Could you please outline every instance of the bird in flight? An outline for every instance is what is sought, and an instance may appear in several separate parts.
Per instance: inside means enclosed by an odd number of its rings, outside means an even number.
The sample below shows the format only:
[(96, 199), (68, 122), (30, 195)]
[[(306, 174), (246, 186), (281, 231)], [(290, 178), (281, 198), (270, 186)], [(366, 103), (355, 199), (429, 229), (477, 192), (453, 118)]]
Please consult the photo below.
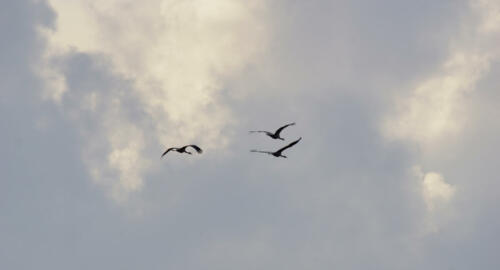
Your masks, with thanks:
[(193, 153), (186, 150), (188, 147), (192, 147), (198, 154), (200, 154), (204, 151), (201, 148), (196, 145), (187, 145), (179, 148), (173, 147), (167, 149), (161, 156), (162, 157), (166, 155), (169, 151), (176, 151), (180, 153), (184, 153), (191, 154)]
[(267, 151), (251, 150), (251, 152), (264, 153), (271, 155), (272, 155), (275, 157), (280, 157), (287, 158), (286, 156), (282, 155), (282, 152), (287, 149), (293, 146), (298, 143), (301, 139), (301, 136), (299, 139), (278, 150), (274, 152)]
[(286, 125), (285, 125), (276, 130), (274, 133), (267, 131), (259, 131), (261, 130), (255, 131), (248, 131), (251, 133), (265, 133), (265, 134), (273, 139), (277, 139), (284, 140), (284, 138), (280, 137), (280, 132), (281, 134), (282, 130), (289, 126), (295, 125), (295, 123), (291, 123)]

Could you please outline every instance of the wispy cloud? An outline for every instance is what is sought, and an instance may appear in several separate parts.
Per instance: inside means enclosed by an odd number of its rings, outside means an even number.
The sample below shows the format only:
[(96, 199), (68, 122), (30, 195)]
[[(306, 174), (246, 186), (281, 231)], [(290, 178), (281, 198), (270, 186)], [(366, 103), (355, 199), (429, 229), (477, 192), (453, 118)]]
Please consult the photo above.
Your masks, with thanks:
[(500, 5), (499, 1), (479, 0), (471, 0), (469, 4), (469, 16), (464, 16), (461, 21), (460, 34), (449, 41), (447, 56), (444, 61), (440, 64), (426, 76), (410, 86), (408, 90), (394, 99), (394, 108), (381, 124), (382, 135), (390, 141), (397, 141), (402, 142), (414, 149), (416, 154), (415, 164), (426, 164), (427, 166), (415, 165), (416, 176), (419, 182), (417, 189), (426, 209), (425, 221), (422, 230), (424, 234), (438, 231), (444, 228), (456, 213), (453, 202), (464, 200), (464, 194), (456, 190), (462, 190), (464, 182), (456, 179), (446, 179), (442, 173), (435, 172), (435, 169), (427, 171), (426, 166), (437, 168), (447, 160), (452, 159), (447, 151), (465, 147), (461, 144), (469, 134), (465, 128), (472, 126), (471, 121), (477, 121), (476, 115), (472, 113), (476, 106), (468, 100), (478, 89), (479, 83), (490, 74), (491, 68), (500, 58), (500, 50), (498, 46), (500, 39), (500, 28), (498, 24), (500, 16)]
[[(233, 122), (229, 106), (220, 101), (219, 92), (224, 86), (224, 78), (235, 75), (265, 49), (268, 32), (265, 25), (266, 7), (264, 1), (232, 1), (228, 0), (208, 1), (203, 0), (191, 1), (156, 0), (145, 5), (136, 1), (78, 1), (50, 0), (50, 4), (58, 15), (55, 29), (45, 29), (41, 31), (49, 41), (49, 47), (38, 70), (46, 85), (46, 96), (67, 109), (66, 113), (77, 114), (88, 113), (97, 121), (105, 121), (106, 124), (98, 126), (99, 130), (85, 133), (84, 139), (88, 149), (85, 157), (95, 181), (105, 186), (111, 186), (113, 197), (125, 197), (129, 193), (140, 189), (144, 181), (144, 173), (148, 168), (152, 157), (144, 154), (148, 147), (197, 142), (209, 148), (217, 141), (217, 147), (224, 147), (230, 140), (221, 130)], [(92, 62), (107, 62), (96, 71), (110, 74), (110, 80), (121, 81), (120, 85), (112, 85), (108, 82), (99, 81), (91, 76), (85, 77), (92, 86), (82, 92), (76, 106), (82, 108), (82, 111), (63, 105), (78, 89), (65, 72), (67, 61), (75, 53), (87, 55)], [(131, 102), (140, 107), (139, 113), (133, 114), (128, 106)], [(94, 158), (97, 152), (106, 155), (105, 159)], [(114, 91), (115, 95), (102, 95), (107, 91)], [(135, 117), (142, 117), (141, 121), (131, 121)]]
[(435, 233), (446, 227), (455, 215), (455, 208), (453, 203), (457, 192), (457, 187), (446, 182), (446, 181), (442, 174), (435, 172), (423, 172), (420, 166), (414, 166), (413, 171), (414, 175), (418, 183), (417, 186), (418, 192), (421, 199), (425, 205), (426, 209), (423, 219), (419, 228), (418, 234), (423, 235), (430, 233)]
[(478, 0), (470, 2), (473, 12), (477, 16), (478, 20), (474, 27), (470, 27), (471, 23), (468, 19), (462, 28), (463, 36), (456, 38), (449, 46), (449, 55), (445, 62), (426, 78), (416, 83), (413, 90), (409, 96), (396, 98), (396, 111), (384, 122), (383, 132), (387, 137), (393, 139), (406, 140), (417, 143), (425, 149), (430, 149), (454, 135), (460, 134), (467, 120), (466, 94), (476, 89), (477, 82), (488, 73), (491, 63), (500, 58), (500, 50), (497, 45), (500, 32), (500, 27), (494, 27), (499, 19), (499, 5), (497, 1)]

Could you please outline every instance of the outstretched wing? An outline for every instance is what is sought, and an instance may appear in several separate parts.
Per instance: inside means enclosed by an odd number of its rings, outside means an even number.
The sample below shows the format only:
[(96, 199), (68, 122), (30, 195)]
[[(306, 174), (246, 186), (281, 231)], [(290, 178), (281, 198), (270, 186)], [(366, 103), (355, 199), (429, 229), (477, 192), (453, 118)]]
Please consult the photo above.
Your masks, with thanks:
[(196, 145), (188, 145), (185, 147), (191, 147), (195, 149), (197, 153), (201, 154), (202, 152), (203, 154), (203, 150), (199, 147)]
[(276, 136), (279, 136), (282, 130), (289, 126), (295, 125), (295, 121), (294, 123), (291, 123), (283, 126), (276, 130), (275, 133)]
[(293, 146), (298, 143), (301, 140), (301, 136), (299, 139), (295, 141), (280, 149), (276, 151), (277, 154), (281, 154), (282, 152), (288, 148), (292, 147)]
[(168, 148), (161, 156), (161, 158), (165, 155), (170, 151), (172, 150), (176, 150), (178, 148), (173, 147), (172, 148)]
[(255, 131), (249, 131), (249, 133), (263, 133), (270, 134), (270, 132), (266, 131), (257, 130)]
[(263, 153), (270, 154), (274, 154), (272, 152), (266, 151), (254, 150), (250, 150), (250, 152)]

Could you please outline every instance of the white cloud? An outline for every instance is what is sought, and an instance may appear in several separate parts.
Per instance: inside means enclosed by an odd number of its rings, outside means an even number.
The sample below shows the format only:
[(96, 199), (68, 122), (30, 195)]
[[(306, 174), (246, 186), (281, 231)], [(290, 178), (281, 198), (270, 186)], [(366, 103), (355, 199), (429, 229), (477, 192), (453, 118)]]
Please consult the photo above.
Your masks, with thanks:
[(437, 232), (448, 224), (449, 221), (455, 216), (455, 212), (453, 202), (455, 200), (457, 187), (446, 182), (444, 178), (440, 173), (434, 172), (430, 172), (424, 173), (419, 166), (414, 166), (414, 172), (416, 177), (419, 182), (419, 193), (426, 207), (426, 211), (425, 218), (422, 223), (422, 227), (419, 233), (425, 235), (425, 234)]
[(424, 175), (422, 185), (422, 191), (425, 202), (429, 211), (433, 211), (437, 209), (440, 205), (449, 203), (453, 197), (455, 193), (455, 189), (456, 188), (445, 182), (443, 176), (437, 173), (433, 172), (429, 172)]
[(465, 116), (461, 108), (464, 104), (464, 96), (465, 92), (472, 90), (475, 84), (488, 68), (488, 61), (485, 56), (477, 55), (460, 52), (453, 55), (443, 67), (439, 74), (435, 75), (419, 84), (409, 98), (397, 101), (399, 113), (384, 124), (385, 132), (390, 138), (407, 139), (419, 143), (423, 145), (430, 144), (447, 136), (457, 134), (462, 127), (463, 121)]
[[(474, 108), (474, 104), (469, 103), (468, 97), (475, 91), (479, 82), (488, 75), (493, 64), (500, 59), (500, 50), (498, 46), (500, 38), (500, 28), (496, 27), (499, 18), (500, 2), (485, 0), (470, 0), (470, 6), (473, 19), (464, 17), (462, 23), (462, 34), (450, 41), (448, 54), (443, 63), (427, 76), (410, 87), (408, 95), (396, 97), (394, 110), (386, 118), (382, 123), (381, 128), (382, 132), (388, 140), (396, 140), (416, 145), (418, 150), (416, 164), (431, 164), (436, 167), (444, 165), (443, 160), (452, 158), (448, 152), (463, 146), (458, 144), (465, 135), (464, 129), (470, 121), (474, 120), (471, 112)], [(420, 166), (416, 166), (416, 173), (419, 184), (417, 190), (424, 203), (426, 211), (421, 234), (433, 233), (445, 228), (447, 224), (459, 214), (454, 208), (454, 201), (460, 194), (456, 191), (463, 187), (452, 185), (438, 172), (422, 172)]]
[(500, 32), (500, 2), (493, 0), (478, 0), (472, 2), (473, 7), (480, 10), (485, 15), (480, 26), (480, 29), (482, 32), (487, 34), (490, 33), (494, 34)]
[[(145, 127), (129, 118), (126, 113), (127, 107), (120, 100), (120, 96), (100, 95), (96, 92), (109, 90), (104, 85), (98, 86), (82, 98), (81, 106), (95, 113), (96, 122), (101, 117), (110, 121), (110, 125), (102, 126), (102, 136), (86, 136), (86, 142), (94, 152), (106, 149), (108, 158), (102, 161), (95, 153), (86, 155), (87, 162), (96, 182), (112, 188), (113, 198), (126, 197), (127, 193), (139, 190), (144, 183), (143, 174), (152, 158), (142, 154), (149, 144), (165, 145), (197, 142), (208, 148), (217, 140), (217, 146), (223, 148), (230, 140), (221, 130), (233, 122), (230, 109), (220, 101), (219, 92), (224, 85), (223, 78), (235, 75), (265, 49), (268, 31), (265, 26), (265, 6), (263, 1), (199, 0), (186, 1), (164, 0), (149, 1), (147, 5), (139, 1), (95, 0), (49, 0), (57, 15), (56, 30), (42, 30), (50, 45), (37, 71), (46, 83), (46, 96), (58, 103), (73, 89), (64, 75), (58, 59), (74, 52), (97, 56), (111, 60), (109, 73), (129, 83), (128, 95), (141, 107), (152, 124), (148, 132), (156, 142), (146, 141)], [(103, 170), (117, 170), (116, 179), (103, 180)], [(117, 108), (104, 110), (104, 116), (94, 111), (98, 103)], [(109, 144), (109, 149), (103, 146), (103, 141)], [(80, 110), (72, 114), (81, 114)]]
[(430, 76), (415, 84), (409, 96), (396, 98), (396, 110), (384, 121), (382, 129), (384, 134), (390, 139), (405, 140), (419, 144), (426, 150), (436, 149), (436, 146), (448, 140), (453, 136), (460, 134), (467, 120), (467, 106), (466, 97), (467, 93), (474, 90), (478, 81), (488, 73), (492, 62), (500, 58), (500, 50), (498, 46), (498, 38), (500, 34), (500, 28), (496, 27), (499, 16), (499, 5), (497, 1), (478, 0), (470, 2), (474, 13), (478, 16), (479, 21), (473, 28), (469, 29), (469, 20), (464, 26), (464, 36), (451, 42), (448, 59)]

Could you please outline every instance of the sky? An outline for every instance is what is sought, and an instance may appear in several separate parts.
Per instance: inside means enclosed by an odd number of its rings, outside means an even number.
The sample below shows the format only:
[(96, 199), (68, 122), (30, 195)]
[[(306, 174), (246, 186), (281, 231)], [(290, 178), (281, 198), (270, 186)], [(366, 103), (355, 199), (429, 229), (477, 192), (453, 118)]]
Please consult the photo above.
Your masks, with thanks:
[[(0, 149), (0, 269), (464, 269), (495, 269), (499, 268), (500, 228), (498, 157), (500, 146), (500, 36), (500, 1), (492, 0), (399, 1), (323, 0), (300, 1), (290, 0), (0, 0)], [(165, 148), (195, 143), (204, 149), (204, 154), (191, 156), (172, 153), (160, 159)], [(275, 150), (302, 136), (301, 142), (285, 152), (287, 159), (249, 152), (253, 149)], [(275, 141), (261, 134), (249, 134), (248, 130), (274, 130), (290, 121), (298, 123), (282, 131), (285, 141)]]

